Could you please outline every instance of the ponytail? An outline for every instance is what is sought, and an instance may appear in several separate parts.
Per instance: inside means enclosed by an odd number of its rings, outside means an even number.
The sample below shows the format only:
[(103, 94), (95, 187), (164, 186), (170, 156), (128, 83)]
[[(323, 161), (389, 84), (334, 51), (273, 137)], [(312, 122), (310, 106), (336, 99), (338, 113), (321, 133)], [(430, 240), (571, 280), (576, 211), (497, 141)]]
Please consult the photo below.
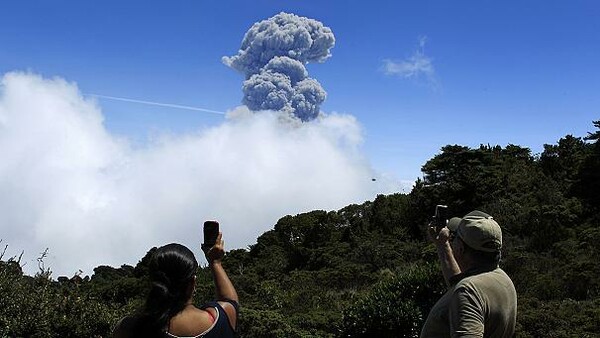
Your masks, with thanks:
[(168, 327), (170, 319), (184, 309), (185, 305), (189, 298), (188, 289), (189, 284), (195, 275), (198, 267), (198, 264), (192, 252), (184, 246), (179, 244), (170, 244), (157, 249), (152, 258), (149, 266), (150, 270), (151, 287), (140, 317), (139, 333), (149, 337), (159, 337)]

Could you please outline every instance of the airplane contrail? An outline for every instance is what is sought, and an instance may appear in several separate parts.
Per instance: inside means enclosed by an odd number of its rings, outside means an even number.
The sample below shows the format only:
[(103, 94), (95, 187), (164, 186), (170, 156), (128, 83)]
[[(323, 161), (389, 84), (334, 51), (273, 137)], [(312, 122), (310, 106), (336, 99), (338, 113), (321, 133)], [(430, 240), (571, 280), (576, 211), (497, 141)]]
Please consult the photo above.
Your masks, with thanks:
[(191, 110), (196, 111), (200, 111), (214, 114), (225, 115), (226, 113), (224, 112), (202, 108), (182, 105), (156, 102), (141, 100), (111, 96), (95, 94), (87, 94), (90, 96), (106, 99), (143, 104), (159, 106), (166, 107), (181, 109)]

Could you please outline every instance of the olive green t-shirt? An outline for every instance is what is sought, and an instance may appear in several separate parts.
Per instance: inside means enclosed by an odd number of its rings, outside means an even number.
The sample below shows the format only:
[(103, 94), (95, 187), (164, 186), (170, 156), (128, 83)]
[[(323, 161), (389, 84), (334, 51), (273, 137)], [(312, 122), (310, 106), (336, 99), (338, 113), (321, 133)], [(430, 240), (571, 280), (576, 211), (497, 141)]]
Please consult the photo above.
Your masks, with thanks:
[(436, 303), (431, 309), (419, 337), (424, 338), (450, 337), (449, 305), (453, 290), (452, 286)]
[(493, 270), (473, 275), (468, 274), (449, 289), (439, 301), (433, 307), (426, 321), (421, 333), (421, 337), (485, 337), (496, 338), (513, 337), (516, 323), (517, 297), (513, 283), (502, 269), (497, 268)]

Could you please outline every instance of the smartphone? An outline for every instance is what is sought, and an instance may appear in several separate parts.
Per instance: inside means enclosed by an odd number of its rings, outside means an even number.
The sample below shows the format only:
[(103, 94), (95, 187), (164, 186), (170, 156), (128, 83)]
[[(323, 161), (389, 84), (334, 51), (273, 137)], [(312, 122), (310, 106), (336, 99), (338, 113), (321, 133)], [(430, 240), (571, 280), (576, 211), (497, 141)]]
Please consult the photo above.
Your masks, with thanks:
[(219, 232), (219, 223), (216, 221), (209, 220), (204, 222), (204, 229), (203, 227), (204, 235), (204, 241), (203, 245), (209, 248), (215, 245)]
[(447, 218), (447, 208), (449, 208), (445, 205), (436, 205), (435, 209), (435, 213), (433, 217), (433, 222), (435, 226), (437, 231), (441, 230), (442, 228), (446, 226)]

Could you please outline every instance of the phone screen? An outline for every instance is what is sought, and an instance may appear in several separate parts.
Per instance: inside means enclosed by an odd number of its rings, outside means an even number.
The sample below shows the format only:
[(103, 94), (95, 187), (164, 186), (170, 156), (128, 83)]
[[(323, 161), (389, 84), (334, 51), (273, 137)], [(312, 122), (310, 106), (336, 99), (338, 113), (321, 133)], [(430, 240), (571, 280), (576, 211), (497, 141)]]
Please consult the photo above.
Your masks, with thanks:
[(218, 237), (219, 229), (219, 223), (216, 221), (207, 221), (205, 222), (204, 223), (204, 245), (208, 247), (211, 247), (215, 245), (217, 237)]

